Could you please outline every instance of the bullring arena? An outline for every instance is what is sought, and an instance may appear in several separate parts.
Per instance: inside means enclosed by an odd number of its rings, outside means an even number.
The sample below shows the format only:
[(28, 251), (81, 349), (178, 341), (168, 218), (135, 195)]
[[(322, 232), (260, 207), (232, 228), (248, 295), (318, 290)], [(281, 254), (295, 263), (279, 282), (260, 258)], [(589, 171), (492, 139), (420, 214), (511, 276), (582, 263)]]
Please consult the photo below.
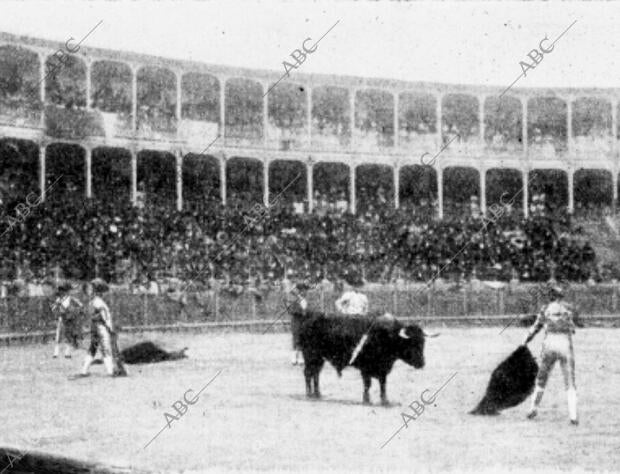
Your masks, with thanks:
[[(620, 349), (609, 341), (618, 337), (617, 329), (583, 329), (576, 343), (581, 355), (578, 368), (582, 423), (576, 433), (567, 423), (560, 376), (552, 378), (543, 411), (533, 428), (525, 417), (525, 405), (491, 419), (475, 418), (467, 414), (481, 396), (491, 370), (519, 341), (523, 332), (511, 328), (498, 337), (498, 327), (467, 330), (442, 328), (440, 337), (427, 346), (427, 367), (417, 371), (399, 362), (389, 379), (388, 392), (393, 406), (379, 407), (377, 386), (372, 389), (373, 406), (362, 405), (360, 374), (349, 368), (339, 380), (333, 368), (324, 369), (322, 401), (305, 400), (302, 370), (288, 363), (290, 336), (282, 334), (233, 333), (157, 336), (172, 346), (190, 346), (189, 359), (142, 367), (130, 366), (130, 377), (108, 382), (101, 371), (78, 383), (67, 380), (67, 374), (78, 370), (78, 360), (56, 362), (49, 358), (50, 345), (8, 348), (2, 363), (2, 405), (3, 446), (14, 446), (114, 467), (121, 472), (187, 472), (207, 470), (282, 471), (430, 471), (458, 469), (473, 472), (490, 472), (500, 469), (563, 471), (579, 466), (586, 470), (614, 471), (618, 460), (620, 424), (616, 411), (620, 372), (606, 361), (618, 360)], [(438, 389), (455, 371), (456, 375), (426, 411), (384, 447), (380, 447), (403, 423), (401, 415), (424, 389)], [(208, 386), (194, 406), (144, 450), (144, 446), (166, 425), (163, 413), (191, 387), (196, 392), (221, 370), (221, 374)], [(11, 438), (10, 433), (25, 433), (42, 439), (37, 445)], [(24, 374), (17, 364), (26, 364), (33, 369)], [(558, 447), (557, 435), (565, 436), (566, 442)], [(41, 405), (40, 396), (48, 397), (49, 403)], [(602, 435), (610, 444), (599, 443)]]
[[(452, 12), (430, 5), (358, 7), (343, 2), (316, 15), (296, 4), (279, 4), (286, 28), (252, 2), (222, 8), (232, 30), (218, 24), (220, 3), (152, 5), (159, 17), (141, 4), (91, 2), (73, 12), (85, 34), (58, 32), (65, 23), (51, 6), (31, 7), (41, 32), (20, 26), (14, 5), (15, 25), (0, 22), (0, 462), (0, 473), (173, 472), (547, 472), (618, 471), (620, 460), (620, 343), (620, 182), (620, 89), (597, 84), (617, 75), (603, 68), (591, 85), (574, 86), (570, 72), (584, 55), (566, 56), (568, 46), (615, 29), (614, 16), (601, 9), (557, 8), (553, 17), (517, 7), (455, 6)], [(471, 8), (473, 37), (489, 51), (487, 29), (510, 46), (528, 32), (528, 55), (511, 60), (518, 79), (511, 84), (498, 74), (458, 84), (464, 65), (429, 81), (416, 79), (469, 44), (460, 26)], [(209, 63), (209, 56), (229, 47), (234, 24), (252, 47), (271, 37), (239, 19), (238, 9), (272, 33), (295, 29), (295, 41), (282, 62), (258, 68), (247, 50), (244, 62)], [(182, 14), (178, 36), (204, 41), (185, 26), (192, 16), (209, 44), (172, 53), (154, 39)], [(498, 379), (521, 397), (515, 406), (501, 405), (495, 417), (469, 414)], [(92, 12), (131, 12), (144, 23), (144, 42), (118, 44), (123, 26)], [(352, 40), (382, 49), (359, 60), (369, 67), (351, 75), (337, 58), (354, 58), (351, 50), (329, 53)], [(503, 362), (526, 345), (539, 363), (531, 373), (509, 372)], [(341, 375), (327, 362), (320, 375), (321, 396), (311, 390), (312, 364), (336, 354), (350, 362)], [(404, 60), (432, 39), (439, 58), (410, 70)], [(126, 349), (150, 347), (167, 360), (131, 363)], [(567, 365), (553, 370), (538, 412), (534, 407), (550, 356)], [(387, 401), (380, 399), (378, 371), (397, 358), (387, 380)], [(397, 58), (405, 70), (383, 79), (375, 73)], [(363, 403), (363, 370), (373, 377), (369, 403)], [(392, 59), (384, 35), (401, 39)], [(423, 345), (425, 365), (417, 370), (411, 365)], [(562, 86), (535, 85), (548, 73)], [(577, 404), (569, 373), (575, 358)], [(433, 39), (436, 29), (452, 41)], [(497, 53), (484, 62), (501, 62)]]
[[(290, 364), (290, 334), (283, 332), (284, 322), (271, 317), (239, 327), (217, 322), (180, 325), (161, 331), (128, 331), (121, 336), (121, 347), (147, 339), (171, 349), (189, 347), (187, 360), (128, 366), (130, 377), (108, 380), (100, 365), (90, 378), (71, 382), (66, 376), (78, 372), (82, 358), (50, 359), (51, 344), (12, 344), (2, 348), (2, 406), (3, 445), (73, 459), (104, 472), (191, 472), (207, 470), (280, 471), (424, 471), (455, 470), (474, 472), (544, 469), (548, 472), (571, 470), (613, 471), (618, 460), (620, 421), (615, 413), (620, 373), (613, 363), (619, 356), (617, 328), (611, 328), (615, 315), (584, 315), (589, 327), (580, 330), (575, 343), (580, 355), (577, 368), (581, 424), (577, 432), (567, 423), (560, 375), (552, 377), (540, 417), (533, 423), (525, 418), (526, 404), (486, 419), (467, 414), (482, 396), (492, 368), (520, 343), (525, 330), (508, 317), (482, 315), (423, 324), (426, 329), (440, 332), (440, 336), (426, 342), (426, 367), (418, 371), (398, 361), (388, 380), (389, 407), (380, 406), (376, 380), (371, 391), (372, 406), (362, 405), (362, 381), (356, 369), (346, 369), (340, 379), (331, 367), (324, 368), (322, 382), (323, 399), (316, 401), (305, 398), (302, 367)], [(384, 446), (386, 442), (403, 424), (402, 413), (412, 414), (409, 405), (427, 389), (434, 392), (449, 380), (432, 405)], [(189, 400), (208, 383), (197, 402), (152, 441), (166, 424), (164, 413), (177, 414), (171, 406), (190, 389)], [(565, 436), (566, 443), (557, 446), (558, 436)], [(537, 354), (540, 341), (529, 346)], [(20, 439), (20, 433), (27, 433), (31, 440)]]

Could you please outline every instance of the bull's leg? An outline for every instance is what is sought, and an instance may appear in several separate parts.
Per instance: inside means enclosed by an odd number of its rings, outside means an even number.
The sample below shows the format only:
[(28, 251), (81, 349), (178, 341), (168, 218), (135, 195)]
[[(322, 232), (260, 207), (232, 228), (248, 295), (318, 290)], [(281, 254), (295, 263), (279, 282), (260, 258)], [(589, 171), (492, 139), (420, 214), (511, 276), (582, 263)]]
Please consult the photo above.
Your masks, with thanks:
[(319, 385), (319, 375), (323, 365), (323, 360), (315, 358), (310, 354), (305, 354), (304, 357), (306, 359), (304, 367), (304, 372), (306, 383), (306, 393), (307, 397), (313, 397), (320, 398)]
[(313, 375), (314, 375), (311, 366), (307, 365), (304, 368), (304, 372), (306, 387), (306, 395), (308, 398), (312, 397), (312, 390), (311, 383)]
[(370, 375), (362, 374), (364, 387), (363, 398), (363, 403), (366, 404), (370, 404), (370, 399), (369, 392), (371, 385), (371, 379)]
[(382, 405), (386, 406), (390, 404), (387, 398), (386, 389), (386, 377), (387, 376), (383, 375), (379, 377), (380, 391), (381, 401)]
[(315, 372), (313, 379), (314, 381), (314, 397), (318, 399), (318, 398), (322, 397), (321, 396), (319, 388), (319, 380), (320, 368), (318, 368)]

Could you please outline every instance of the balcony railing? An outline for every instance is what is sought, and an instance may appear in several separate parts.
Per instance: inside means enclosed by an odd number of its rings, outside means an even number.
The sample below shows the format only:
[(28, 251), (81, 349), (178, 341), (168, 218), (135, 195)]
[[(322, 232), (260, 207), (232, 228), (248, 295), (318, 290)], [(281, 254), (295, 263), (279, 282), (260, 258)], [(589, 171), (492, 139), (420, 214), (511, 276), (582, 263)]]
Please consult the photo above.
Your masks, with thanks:
[(528, 154), (534, 158), (543, 159), (551, 159), (558, 158), (566, 153), (568, 148), (565, 140), (548, 136), (543, 137), (545, 138), (536, 138), (533, 142), (528, 145)]
[(99, 111), (91, 111), (80, 108), (72, 108), (68, 109), (61, 106), (51, 105), (45, 106), (45, 133), (49, 136), (56, 138), (75, 139), (73, 140), (83, 139), (90, 136), (100, 136), (105, 134), (103, 120)]
[(402, 129), (399, 133), (399, 148), (403, 150), (414, 150), (422, 152), (427, 152), (429, 153), (438, 152), (441, 147), (437, 134), (425, 133), (408, 132)]
[(159, 140), (165, 140), (176, 139), (177, 133), (177, 122), (175, 116), (156, 108), (149, 108), (143, 107), (138, 110), (137, 125), (137, 136), (141, 138)]
[(356, 129), (354, 133), (354, 137), (351, 145), (353, 149), (365, 152), (382, 151), (393, 150), (394, 144), (393, 136), (380, 133), (374, 130), (364, 131), (358, 130)]
[(0, 100), (0, 124), (9, 126), (13, 126), (23, 128), (40, 128), (41, 124), (42, 108), (39, 102), (25, 97), (7, 97)]
[(247, 124), (227, 125), (225, 129), (225, 143), (230, 146), (247, 147), (258, 147), (263, 145), (263, 130), (262, 123), (258, 124)]
[(340, 151), (343, 149), (349, 149), (351, 141), (349, 135), (330, 133), (326, 129), (321, 133), (314, 132), (311, 138), (311, 148), (316, 150), (325, 151)]
[(100, 112), (103, 123), (104, 136), (107, 138), (129, 138), (134, 136), (132, 128), (132, 118), (130, 114), (124, 113), (120, 113)]
[(573, 151), (578, 158), (594, 158), (598, 155), (609, 153), (612, 149), (612, 138), (609, 136), (602, 136), (578, 136), (574, 138), (573, 147)]
[(486, 140), (485, 145), (487, 151), (494, 153), (517, 154), (523, 152), (523, 146), (522, 142), (517, 139), (508, 139), (503, 135), (499, 134), (495, 134), (490, 140)]
[[(108, 138), (140, 138), (158, 140), (179, 140), (199, 146), (204, 143), (209, 143), (222, 133), (219, 122), (184, 119), (179, 122), (170, 113), (154, 108), (142, 107), (138, 112), (136, 133), (132, 129), (132, 116), (125, 112), (102, 112), (96, 109), (89, 110), (82, 107), (67, 108), (59, 105), (47, 105), (43, 110), (37, 101), (20, 97), (5, 97), (0, 100), (0, 125), (11, 127), (41, 129), (41, 123), (46, 134), (54, 138), (83, 139), (90, 136)], [(266, 130), (266, 140), (263, 136), (263, 122), (254, 124), (226, 125), (224, 143), (229, 146), (250, 147), (264, 147), (276, 150), (348, 151), (378, 153), (437, 152), (448, 143), (448, 153), (463, 156), (498, 153), (512, 155), (523, 153), (523, 144), (515, 138), (508, 139), (499, 133), (483, 141), (475, 134), (464, 139), (446, 134), (439, 140), (437, 134), (399, 130), (398, 147), (394, 147), (394, 137), (374, 130), (365, 132), (355, 129), (352, 140), (346, 128), (325, 127), (321, 131), (315, 122), (310, 138), (306, 127), (282, 128), (269, 123)], [(613, 137), (603, 132), (573, 137), (571, 151), (577, 159), (596, 159), (609, 154), (613, 149)], [(567, 139), (546, 135), (529, 138), (528, 153), (533, 159), (555, 159), (567, 154), (568, 148)]]
[(307, 129), (301, 127), (289, 128), (282, 128), (269, 124), (267, 128), (267, 141), (266, 146), (271, 149), (286, 150), (306, 149), (309, 148)]
[(182, 141), (200, 146), (204, 143), (210, 143), (215, 140), (219, 133), (219, 123), (186, 119), (184, 119), (179, 122), (177, 138)]

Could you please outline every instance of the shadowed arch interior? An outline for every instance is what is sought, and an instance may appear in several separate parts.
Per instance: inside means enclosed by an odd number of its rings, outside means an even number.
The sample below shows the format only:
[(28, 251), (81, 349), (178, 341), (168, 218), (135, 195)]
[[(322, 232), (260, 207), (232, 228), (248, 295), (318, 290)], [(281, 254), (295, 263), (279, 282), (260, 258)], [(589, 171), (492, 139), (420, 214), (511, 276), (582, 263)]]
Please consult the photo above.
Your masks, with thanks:
[(199, 209), (209, 204), (221, 202), (221, 192), (220, 163), (218, 159), (212, 156), (190, 153), (184, 156), (183, 161), (182, 173), (183, 179), (183, 195), (184, 207), (194, 210)]
[(256, 159), (237, 157), (226, 160), (227, 202), (231, 204), (235, 201), (240, 201), (248, 204), (263, 203), (263, 191), (264, 187), (263, 170), (263, 163)]
[(144, 150), (138, 153), (137, 160), (137, 185), (138, 193), (143, 193), (144, 198), (146, 203), (152, 202), (174, 209), (176, 200), (176, 157), (170, 153), (165, 152)]
[(285, 205), (294, 202), (302, 202), (306, 201), (307, 176), (307, 169), (304, 163), (288, 160), (275, 160), (269, 163), (269, 201), (270, 205)]
[(93, 149), (91, 158), (92, 186), (92, 191), (93, 197), (98, 198), (110, 199), (120, 204), (129, 202), (131, 190), (131, 153), (126, 149), (103, 147)]
[(477, 169), (469, 167), (449, 167), (444, 170), (443, 175), (444, 211), (447, 215), (457, 216), (466, 214), (472, 201), (478, 201), (480, 193), (480, 177)]

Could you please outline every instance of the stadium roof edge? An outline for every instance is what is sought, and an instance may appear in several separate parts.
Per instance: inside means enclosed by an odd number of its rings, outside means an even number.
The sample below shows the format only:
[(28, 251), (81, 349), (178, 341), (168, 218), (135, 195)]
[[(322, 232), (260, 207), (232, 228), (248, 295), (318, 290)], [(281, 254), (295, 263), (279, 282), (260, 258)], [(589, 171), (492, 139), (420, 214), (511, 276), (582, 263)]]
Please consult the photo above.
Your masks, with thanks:
[[(506, 90), (507, 85), (452, 84), (448, 83), (420, 81), (408, 81), (386, 78), (368, 78), (358, 76), (295, 72), (289, 78), (282, 81), (301, 85), (306, 84), (312, 87), (327, 85), (368, 89), (376, 88), (393, 91), (434, 92), (445, 94), (454, 93), (464, 93), (478, 95), (488, 95), (501, 94)], [(255, 69), (229, 65), (215, 64), (171, 58), (120, 50), (116, 50), (80, 45), (79, 55), (104, 60), (123, 62), (130, 64), (138, 64), (149, 67), (157, 66), (177, 70), (230, 77), (250, 78), (261, 81), (277, 81), (283, 74), (284, 70)], [(511, 87), (506, 96), (522, 96), (547, 97), (572, 95), (613, 96), (620, 96), (620, 88), (601, 88), (531, 87)], [(65, 42), (9, 33), (0, 31), (0, 46), (7, 44), (38, 49), (63, 50)]]

